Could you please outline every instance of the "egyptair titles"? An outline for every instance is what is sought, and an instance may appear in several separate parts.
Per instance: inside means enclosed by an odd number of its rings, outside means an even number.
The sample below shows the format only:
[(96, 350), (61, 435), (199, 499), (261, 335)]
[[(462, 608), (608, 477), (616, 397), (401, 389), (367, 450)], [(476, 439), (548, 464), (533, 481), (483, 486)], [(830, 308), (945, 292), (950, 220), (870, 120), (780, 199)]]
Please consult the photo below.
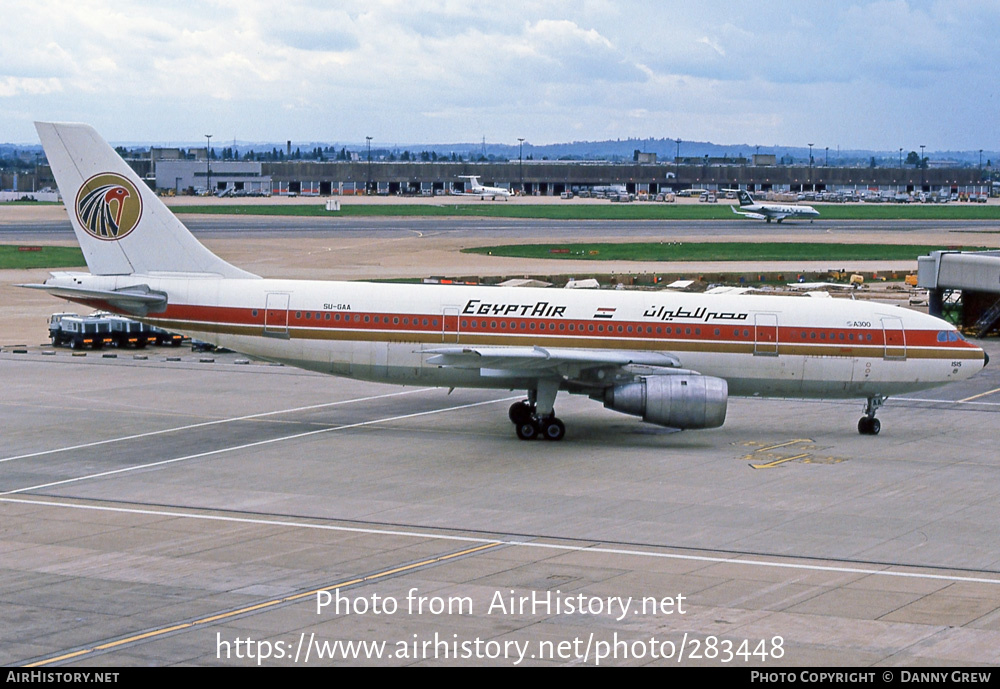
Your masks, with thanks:
[(566, 306), (557, 306), (545, 301), (541, 301), (530, 304), (491, 303), (472, 298), (467, 303), (462, 311), (462, 315), (522, 316), (526, 317), (557, 318), (565, 316)]
[(722, 312), (710, 311), (705, 306), (690, 310), (683, 307), (669, 308), (665, 306), (653, 306), (645, 310), (642, 317), (656, 319), (662, 321), (672, 321), (678, 319), (693, 320), (705, 322), (712, 320), (743, 321), (747, 319), (749, 314), (745, 312), (741, 313), (733, 312)]
[[(486, 302), (478, 299), (469, 299), (462, 310), (462, 315), (485, 316), (512, 316), (550, 318), (565, 318), (567, 306), (544, 301), (529, 303)], [(690, 309), (682, 307), (669, 308), (665, 306), (654, 306), (645, 310), (643, 318), (654, 319), (662, 321), (684, 320), (705, 322), (714, 321), (746, 321), (750, 315), (746, 312), (726, 312), (712, 311), (705, 307)], [(599, 308), (593, 317), (601, 319), (612, 319), (616, 314), (617, 308)]]

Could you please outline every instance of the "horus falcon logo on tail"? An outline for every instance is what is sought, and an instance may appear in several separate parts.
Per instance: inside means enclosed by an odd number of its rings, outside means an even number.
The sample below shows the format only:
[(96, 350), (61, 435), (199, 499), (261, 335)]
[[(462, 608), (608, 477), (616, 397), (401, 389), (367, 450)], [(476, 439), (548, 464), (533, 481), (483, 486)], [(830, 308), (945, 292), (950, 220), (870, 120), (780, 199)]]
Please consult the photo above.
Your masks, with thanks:
[(101, 240), (118, 240), (125, 236), (137, 226), (142, 213), (142, 205), (141, 196), (128, 179), (115, 173), (102, 173), (92, 177), (85, 182), (78, 192), (75, 207), (78, 220), (87, 233)]

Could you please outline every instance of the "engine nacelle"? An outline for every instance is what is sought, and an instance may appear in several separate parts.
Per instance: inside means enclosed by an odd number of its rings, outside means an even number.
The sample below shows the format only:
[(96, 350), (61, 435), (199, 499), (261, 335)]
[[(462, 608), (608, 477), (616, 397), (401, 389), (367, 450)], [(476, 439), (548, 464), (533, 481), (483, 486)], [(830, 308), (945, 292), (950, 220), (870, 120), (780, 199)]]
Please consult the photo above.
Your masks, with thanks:
[(684, 429), (717, 428), (725, 422), (728, 396), (728, 385), (724, 379), (699, 375), (660, 375), (645, 377), (638, 381), (609, 388), (604, 392), (604, 406), (613, 410), (642, 417), (643, 421), (663, 426)]

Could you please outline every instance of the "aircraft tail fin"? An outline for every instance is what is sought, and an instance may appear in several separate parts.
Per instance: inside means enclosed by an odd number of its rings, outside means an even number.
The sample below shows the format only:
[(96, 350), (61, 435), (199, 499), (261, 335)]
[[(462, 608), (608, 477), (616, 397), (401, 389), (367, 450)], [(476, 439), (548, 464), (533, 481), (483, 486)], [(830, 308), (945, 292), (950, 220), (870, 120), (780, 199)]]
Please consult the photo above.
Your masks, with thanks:
[(754, 205), (754, 200), (750, 194), (745, 190), (739, 190), (737, 195), (738, 197), (739, 204), (741, 207)]
[(74, 230), (91, 273), (97, 275), (116, 275), (162, 273), (197, 273), (236, 278), (253, 278), (257, 277), (222, 260), (202, 245), (108, 143), (90, 126), (81, 124), (35, 122), (35, 126), (66, 207)]

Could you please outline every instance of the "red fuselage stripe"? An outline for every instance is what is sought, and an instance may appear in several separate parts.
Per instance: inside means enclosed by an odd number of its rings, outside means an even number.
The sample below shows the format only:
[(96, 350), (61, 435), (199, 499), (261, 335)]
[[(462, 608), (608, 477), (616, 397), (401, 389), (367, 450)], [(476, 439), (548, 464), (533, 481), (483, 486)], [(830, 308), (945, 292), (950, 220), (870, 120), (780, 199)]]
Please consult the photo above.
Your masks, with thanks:
[[(666, 339), (678, 341), (782, 343), (786, 345), (809, 344), (897, 346), (965, 349), (975, 347), (964, 340), (939, 341), (939, 334), (946, 331), (915, 330), (896, 331), (879, 328), (841, 328), (761, 325), (750, 322), (723, 324), (704, 324), (631, 321), (611, 322), (604, 320), (466, 316), (434, 314), (412, 314), (341, 311), (306, 311), (281, 309), (272, 311), (266, 322), (268, 328), (317, 329), (437, 334), (442, 332), (472, 335), (526, 335), (535, 334), (580, 336), (611, 339), (630, 338), (648, 340)], [(265, 309), (174, 304), (155, 318), (164, 320), (197, 323), (265, 327)]]

